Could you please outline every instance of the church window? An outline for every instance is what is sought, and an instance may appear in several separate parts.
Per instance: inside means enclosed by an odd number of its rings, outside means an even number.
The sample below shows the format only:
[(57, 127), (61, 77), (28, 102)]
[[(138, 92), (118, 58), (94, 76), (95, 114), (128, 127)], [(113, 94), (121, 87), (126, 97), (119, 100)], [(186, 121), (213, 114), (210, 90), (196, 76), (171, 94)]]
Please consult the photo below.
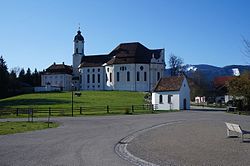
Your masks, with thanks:
[(95, 83), (95, 74), (92, 74), (92, 83)]
[(110, 73), (110, 82), (112, 82), (112, 73)]
[(130, 81), (130, 72), (128, 70), (127, 75), (127, 81)]
[(91, 70), (87, 69), (87, 73), (88, 72)]
[(109, 68), (107, 68), (107, 72), (109, 72)]
[(140, 66), (140, 70), (143, 70), (145, 68), (142, 66)]
[(144, 72), (144, 81), (147, 81), (147, 74), (148, 73)]
[(92, 69), (92, 72), (95, 72), (95, 69)]
[(140, 72), (137, 72), (137, 81), (140, 81)]
[(161, 79), (160, 78), (160, 72), (157, 72), (157, 80)]
[(163, 104), (163, 96), (161, 95), (159, 95), (159, 103), (162, 104)]
[(168, 103), (171, 104), (172, 103), (172, 99), (171, 101), (173, 95), (168, 95)]
[(98, 72), (100, 72), (100, 69), (98, 67)]
[(98, 83), (100, 83), (100, 74), (98, 74)]
[(88, 73), (87, 78), (87, 83), (90, 83), (90, 75)]
[(78, 53), (78, 48), (76, 48), (76, 53)]
[(118, 71), (117, 73), (117, 81), (118, 83), (120, 79), (120, 75)]

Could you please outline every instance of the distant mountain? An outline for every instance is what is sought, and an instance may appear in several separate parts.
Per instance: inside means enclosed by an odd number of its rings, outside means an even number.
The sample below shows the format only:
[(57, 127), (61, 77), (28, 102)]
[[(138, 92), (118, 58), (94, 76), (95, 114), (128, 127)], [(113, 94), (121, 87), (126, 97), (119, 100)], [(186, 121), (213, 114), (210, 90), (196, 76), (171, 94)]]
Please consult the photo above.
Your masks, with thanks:
[[(212, 83), (215, 77), (224, 76), (231, 76), (235, 75), (237, 76), (243, 73), (245, 72), (243, 71), (250, 71), (250, 65), (231, 65), (223, 67), (218, 67), (210, 65), (205, 64), (193, 65), (192, 65), (189, 64), (184, 66), (184, 70), (185, 74), (189, 77), (193, 77), (194, 73), (199, 72), (208, 83)], [(170, 75), (170, 69), (166, 69), (165, 71), (165, 75)]]

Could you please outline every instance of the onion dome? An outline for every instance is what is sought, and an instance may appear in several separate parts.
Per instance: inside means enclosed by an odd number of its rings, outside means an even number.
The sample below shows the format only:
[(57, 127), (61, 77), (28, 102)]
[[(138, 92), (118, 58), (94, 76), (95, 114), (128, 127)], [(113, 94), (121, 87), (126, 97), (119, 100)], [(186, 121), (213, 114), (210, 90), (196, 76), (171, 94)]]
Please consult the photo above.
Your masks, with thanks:
[(79, 30), (78, 29), (77, 34), (74, 38), (74, 42), (77, 41), (84, 41), (84, 39), (82, 35), (81, 36), (81, 31)]

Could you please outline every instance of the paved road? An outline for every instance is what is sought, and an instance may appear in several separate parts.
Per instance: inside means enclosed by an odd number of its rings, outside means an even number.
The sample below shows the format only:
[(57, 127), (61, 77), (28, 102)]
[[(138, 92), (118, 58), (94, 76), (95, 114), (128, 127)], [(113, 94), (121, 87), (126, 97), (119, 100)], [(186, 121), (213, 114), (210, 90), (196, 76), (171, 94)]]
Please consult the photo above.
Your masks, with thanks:
[(226, 114), (222, 112), (202, 112), (190, 111), (188, 112), (164, 113), (160, 114), (142, 115), (132, 115), (97, 117), (73, 117), (57, 118), (52, 120), (61, 123), (61, 127), (38, 131), (8, 135), (0, 136), (0, 165), (5, 166), (62, 166), (128, 166), (132, 164), (122, 159), (114, 152), (114, 148), (117, 142), (131, 133), (159, 124), (174, 121), (187, 121), (196, 120), (215, 119), (223, 121), (238, 121), (240, 116)]

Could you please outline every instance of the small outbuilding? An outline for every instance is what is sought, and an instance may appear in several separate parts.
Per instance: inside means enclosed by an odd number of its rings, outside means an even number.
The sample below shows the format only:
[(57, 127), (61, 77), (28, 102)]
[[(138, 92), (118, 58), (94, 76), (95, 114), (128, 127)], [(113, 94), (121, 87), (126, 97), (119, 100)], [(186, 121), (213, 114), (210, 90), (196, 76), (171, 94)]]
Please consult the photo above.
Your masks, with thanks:
[(155, 110), (189, 110), (190, 108), (190, 89), (188, 83), (188, 82), (185, 76), (173, 76), (169, 77), (161, 78), (155, 87), (152, 93), (152, 103), (154, 106)]

